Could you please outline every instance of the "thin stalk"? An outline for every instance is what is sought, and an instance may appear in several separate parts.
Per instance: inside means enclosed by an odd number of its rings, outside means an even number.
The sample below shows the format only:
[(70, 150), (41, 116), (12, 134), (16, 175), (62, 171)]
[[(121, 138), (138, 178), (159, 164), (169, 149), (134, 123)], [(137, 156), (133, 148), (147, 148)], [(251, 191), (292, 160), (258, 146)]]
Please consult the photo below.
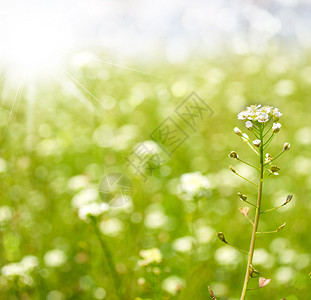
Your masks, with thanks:
[(92, 224), (96, 235), (99, 241), (104, 253), (112, 277), (115, 290), (116, 293), (119, 300), (123, 300), (123, 297), (120, 291), (121, 283), (119, 276), (116, 270), (115, 265), (112, 254), (106, 242), (102, 237), (100, 232), (99, 231), (96, 220), (95, 218), (92, 218)]
[(249, 166), (258, 170), (260, 169), (256, 167), (249, 163), (245, 161), (240, 159), (241, 158), (238, 158), (236, 159), (243, 163)]
[(267, 163), (265, 163), (265, 166), (269, 164), (273, 161), (280, 157), (284, 152), (283, 150), (281, 153), (277, 155), (277, 156)]
[[(250, 267), (252, 264), (253, 256), (255, 247), (256, 233), (258, 228), (260, 212), (262, 195), (263, 181), (263, 173), (264, 169), (263, 156), (263, 141), (262, 141), (262, 145), (260, 147), (260, 175), (258, 187), (257, 205), (256, 209), (254, 222), (251, 240), (249, 253), (246, 271), (243, 287), (240, 300), (244, 300), (246, 296), (247, 287), (250, 276)], [(262, 139), (263, 140), (262, 134), (263, 136), (263, 128), (260, 133), (261, 141)]]
[(243, 176), (236, 172), (233, 174), (235, 174), (241, 178), (254, 185), (257, 187), (259, 186), (253, 182), (249, 180)]

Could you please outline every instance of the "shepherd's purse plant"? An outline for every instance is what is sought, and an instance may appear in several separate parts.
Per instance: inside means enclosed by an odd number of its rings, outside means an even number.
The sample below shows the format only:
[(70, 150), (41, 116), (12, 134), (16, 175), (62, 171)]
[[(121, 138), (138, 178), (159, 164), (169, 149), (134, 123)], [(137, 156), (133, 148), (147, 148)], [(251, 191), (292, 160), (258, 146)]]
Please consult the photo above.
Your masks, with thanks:
[[(230, 152), (229, 157), (247, 165), (255, 169), (258, 173), (258, 182), (256, 183), (241, 175), (231, 165), (230, 168), (233, 173), (253, 185), (257, 190), (257, 202), (248, 200), (247, 196), (238, 191), (239, 198), (249, 206), (240, 208), (241, 214), (249, 221), (253, 228), (250, 240), (249, 250), (245, 251), (228, 243), (222, 231), (217, 233), (219, 240), (240, 250), (248, 255), (244, 282), (241, 293), (240, 300), (245, 300), (247, 291), (262, 288), (269, 284), (271, 280), (260, 276), (260, 272), (252, 265), (255, 247), (256, 236), (264, 234), (277, 233), (285, 227), (286, 222), (274, 230), (262, 232), (258, 231), (259, 220), (262, 214), (269, 213), (286, 205), (292, 200), (292, 195), (288, 195), (283, 204), (267, 210), (262, 210), (263, 188), (263, 184), (266, 179), (271, 176), (277, 176), (280, 169), (275, 163), (278, 158), (290, 149), (290, 143), (285, 143), (280, 153), (274, 156), (270, 155), (267, 151), (270, 144), (273, 140), (275, 136), (280, 130), (281, 124), (278, 122), (282, 114), (278, 109), (270, 106), (252, 105), (238, 114), (238, 119), (244, 122), (247, 129), (254, 137), (253, 141), (247, 134), (242, 132), (238, 127), (234, 127), (234, 132), (246, 142), (258, 157), (258, 165), (255, 166), (241, 159), (235, 151)], [(259, 277), (259, 282), (257, 287), (253, 288), (247, 288), (250, 280), (255, 277)], [(254, 208), (254, 217), (250, 219), (249, 215), (250, 207)], [(211, 289), (209, 289), (212, 299), (216, 299), (216, 297)]]

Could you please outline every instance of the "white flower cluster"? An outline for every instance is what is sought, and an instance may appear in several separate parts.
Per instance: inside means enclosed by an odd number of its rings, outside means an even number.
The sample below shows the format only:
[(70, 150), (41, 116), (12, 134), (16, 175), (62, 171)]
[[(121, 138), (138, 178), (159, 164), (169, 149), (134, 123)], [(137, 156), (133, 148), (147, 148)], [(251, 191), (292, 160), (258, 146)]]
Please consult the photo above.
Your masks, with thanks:
[(160, 263), (162, 260), (162, 255), (161, 251), (157, 248), (152, 248), (150, 249), (142, 250), (139, 252), (140, 256), (144, 259), (138, 261), (138, 265), (140, 266), (144, 266), (148, 265), (152, 263)]
[(51, 267), (59, 267), (63, 265), (66, 262), (67, 258), (65, 252), (60, 249), (55, 249), (48, 251), (44, 256), (44, 261), (46, 266)]
[(199, 172), (194, 172), (192, 173), (186, 173), (181, 176), (180, 180), (180, 184), (178, 185), (178, 189), (179, 193), (183, 194), (186, 201), (187, 200), (191, 200), (195, 197), (201, 197), (207, 194), (206, 192), (210, 189), (211, 186), (209, 180), (203, 175)]
[(34, 282), (32, 276), (31, 278), (31, 273), (39, 264), (38, 258), (34, 256), (30, 255), (28, 255), (23, 258), (20, 262), (12, 263), (5, 265), (1, 268), (1, 275), (10, 280), (14, 280), (17, 279), (21, 284), (31, 286)]
[(282, 113), (276, 108), (269, 106), (265, 106), (261, 107), (261, 105), (251, 105), (237, 115), (239, 120), (241, 120), (246, 121), (247, 125), (246, 123), (247, 128), (252, 127), (252, 126), (251, 122), (247, 122), (250, 121), (264, 123), (268, 122), (272, 117), (274, 121), (277, 121), (282, 115)]
[(107, 203), (99, 202), (98, 199), (98, 193), (95, 189), (91, 188), (88, 188), (81, 191), (73, 197), (72, 201), (72, 205), (73, 207), (78, 209), (78, 214), (80, 219), (89, 223), (90, 217), (97, 217), (109, 209), (109, 205)]

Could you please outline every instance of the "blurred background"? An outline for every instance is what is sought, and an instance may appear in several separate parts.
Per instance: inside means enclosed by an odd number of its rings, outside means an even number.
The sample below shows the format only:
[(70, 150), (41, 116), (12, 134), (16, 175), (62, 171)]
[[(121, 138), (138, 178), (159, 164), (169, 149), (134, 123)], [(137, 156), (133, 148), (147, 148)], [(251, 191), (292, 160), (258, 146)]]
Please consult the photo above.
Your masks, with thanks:
[[(98, 186), (102, 179), (113, 173), (123, 173), (130, 181), (133, 188), (130, 200), (122, 207), (110, 209), (99, 218), (100, 233), (110, 246), (126, 299), (209, 299), (207, 285), (211, 286), (218, 299), (238, 300), (245, 273), (246, 258), (244, 254), (218, 240), (215, 232), (222, 231), (229, 242), (247, 250), (252, 228), (237, 209), (245, 204), (236, 197), (239, 191), (248, 196), (250, 201), (256, 198), (256, 189), (233, 174), (227, 167), (232, 164), (241, 174), (256, 180), (256, 173), (228, 157), (229, 152), (235, 150), (246, 161), (256, 162), (256, 157), (232, 130), (237, 126), (245, 130), (236, 115), (249, 104), (259, 103), (278, 107), (282, 113), (282, 128), (270, 146), (269, 153), (276, 156), (282, 149), (284, 142), (291, 142), (291, 150), (279, 159), (280, 175), (265, 181), (263, 205), (267, 209), (282, 204), (289, 193), (294, 195), (293, 202), (276, 211), (262, 216), (260, 226), (261, 231), (274, 230), (286, 221), (286, 227), (279, 233), (257, 237), (254, 265), (264, 277), (273, 279), (268, 287), (248, 292), (248, 299), (310, 299), (310, 234), (311, 134), (310, 115), (311, 67), (310, 63), (311, 25), (311, 4), (308, 0), (258, 1), (137, 1), (34, 1), (0, 0), (0, 178), (1, 182), (0, 225), (0, 294), (2, 299), (116, 299), (107, 264), (92, 226), (78, 217), (76, 204), (91, 199), (99, 199)], [(150, 141), (168, 118), (177, 126), (182, 142), (168, 154), (155, 142)], [(142, 143), (161, 159), (138, 172), (133, 166), (135, 150)], [(182, 104), (190, 102), (194, 94), (207, 113), (196, 119), (195, 126), (179, 114)], [(161, 251), (162, 261), (141, 266), (141, 249), (157, 248)], [(204, 192), (191, 193), (199, 184)], [(257, 286), (254, 278), (251, 287)]]

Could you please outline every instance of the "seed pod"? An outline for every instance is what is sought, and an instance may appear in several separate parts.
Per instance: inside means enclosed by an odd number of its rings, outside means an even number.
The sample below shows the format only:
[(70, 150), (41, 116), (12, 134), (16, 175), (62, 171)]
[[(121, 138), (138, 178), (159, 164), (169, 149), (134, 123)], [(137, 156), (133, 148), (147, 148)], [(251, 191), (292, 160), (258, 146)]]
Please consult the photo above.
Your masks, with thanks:
[(238, 195), (242, 201), (246, 201), (247, 200), (247, 196), (242, 194), (242, 193), (239, 192), (237, 193)]
[(223, 233), (222, 232), (218, 232), (217, 235), (219, 239), (223, 242), (227, 244), (227, 240), (226, 242), (225, 237)]
[(234, 159), (238, 159), (238, 155), (235, 151), (231, 151), (228, 156)]

